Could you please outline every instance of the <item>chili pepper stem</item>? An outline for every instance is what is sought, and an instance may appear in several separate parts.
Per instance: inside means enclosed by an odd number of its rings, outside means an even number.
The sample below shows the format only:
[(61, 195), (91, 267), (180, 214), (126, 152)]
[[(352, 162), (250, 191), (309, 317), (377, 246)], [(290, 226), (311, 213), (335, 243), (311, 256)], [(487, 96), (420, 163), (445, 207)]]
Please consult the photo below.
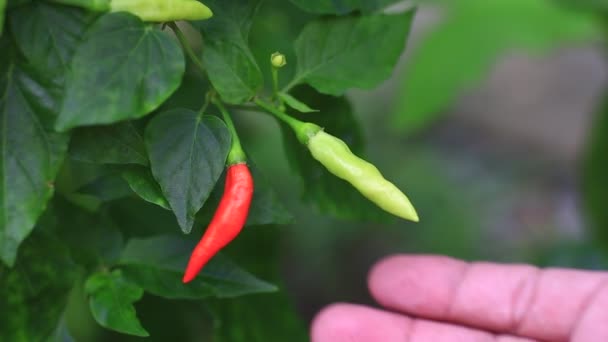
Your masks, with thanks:
[(193, 50), (184, 34), (175, 22), (168, 22), (167, 25), (172, 29), (179, 41), (187, 55), (196, 66), (203, 75), (205, 75), (205, 69), (203, 64), (201, 60), (197, 56)]
[(302, 144), (307, 145), (310, 138), (318, 133), (322, 128), (315, 124), (308, 122), (304, 122), (296, 119), (292, 117), (268, 103), (260, 99), (254, 99), (254, 103), (269, 113), (273, 115), (291, 127), (295, 132), (298, 139)]
[(284, 111), (285, 107), (282, 98), (278, 96), (279, 91), (278, 88), (278, 68), (277, 68), (273, 66), (271, 68), (272, 81), (273, 85), (273, 96), (278, 100), (279, 104), (279, 109), (283, 111)]
[(227, 159), (227, 166), (246, 162), (246, 156), (242, 148), (239, 137), (238, 137), (235, 126), (228, 112), (222, 102), (217, 97), (213, 97), (211, 101), (219, 109), (230, 132), (231, 133), (232, 141), (231, 147)]

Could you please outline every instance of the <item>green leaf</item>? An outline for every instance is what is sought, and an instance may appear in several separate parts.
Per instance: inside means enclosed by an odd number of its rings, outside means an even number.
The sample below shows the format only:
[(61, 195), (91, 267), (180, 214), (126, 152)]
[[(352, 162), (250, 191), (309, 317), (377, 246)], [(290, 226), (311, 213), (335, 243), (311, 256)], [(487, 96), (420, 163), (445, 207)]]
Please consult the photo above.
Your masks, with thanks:
[(475, 84), (506, 51), (523, 48), (538, 52), (543, 52), (569, 42), (589, 40), (599, 36), (599, 26), (592, 15), (582, 12), (573, 11), (547, 0), (505, 0), (489, 1), (463, 0), (461, 1), (444, 1), (447, 7), (445, 20), (426, 36), (410, 58), (395, 106), (393, 125), (405, 133), (415, 132), (427, 127), (440, 117), (444, 109), (465, 89)]
[(216, 300), (209, 303), (212, 312), (216, 317), (214, 328), (214, 341), (249, 342), (283, 341), (296, 342), (304, 342), (309, 341), (308, 330), (301, 317), (299, 317), (293, 303), (285, 292), (281, 292), (264, 295), (249, 296), (223, 300)]
[(164, 234), (168, 234), (183, 235), (173, 213), (149, 202), (136, 197), (130, 197), (111, 202), (107, 204), (108, 213), (112, 220), (117, 223), (121, 230), (128, 237), (149, 237)]
[(296, 75), (287, 87), (288, 90), (295, 85), (306, 82), (322, 93), (337, 95), (344, 93), (348, 88), (357, 88), (370, 89), (389, 77), (403, 50), (413, 17), (413, 10), (397, 15), (387, 15), (381, 14), (366, 16), (330, 17), (321, 18), (307, 25), (295, 42), (295, 50), (297, 58), (297, 64)]
[[(317, 161), (310, 154), (307, 148), (298, 141), (290, 128), (284, 127), (283, 132), (288, 160), (293, 169), (302, 176), (303, 184), (303, 196), (304, 200), (317, 206), (321, 211), (343, 219), (376, 220), (388, 220), (389, 216), (362, 196), (355, 188), (345, 181), (336, 177), (328, 171)], [(348, 144), (353, 153), (361, 156), (364, 144), (363, 137), (356, 120), (353, 115), (351, 106), (345, 97), (335, 97), (318, 94), (306, 88), (299, 96), (317, 108), (322, 108), (321, 115), (307, 116), (293, 112), (292, 116), (305, 120), (314, 122), (322, 127), (329, 133), (340, 138)]]
[(146, 129), (145, 140), (154, 177), (158, 182), (175, 215), (182, 230), (186, 233), (190, 232), (194, 221), (194, 217), (208, 198), (223, 170), (231, 142), (229, 131), (223, 122), (214, 116), (205, 116), (199, 118), (197, 113), (187, 109), (177, 109), (162, 113), (152, 119)]
[(319, 110), (314, 109), (310, 108), (307, 104), (304, 103), (287, 93), (279, 92), (278, 94), (279, 98), (283, 101), (290, 107), (302, 113), (318, 112)]
[(2, 35), (4, 26), (4, 19), (6, 7), (6, 0), (0, 0), (0, 36)]
[(80, 9), (54, 5), (42, 2), (34, 2), (25, 6), (18, 7), (11, 11), (10, 22), (11, 28), (15, 38), (15, 42), (35, 71), (49, 79), (53, 79), (56, 85), (63, 87), (65, 75), (69, 68), (72, 57), (80, 41), (88, 26), (93, 21), (94, 17)]
[(31, 0), (8, 0), (7, 3), (7, 9), (11, 9), (31, 2)]
[(0, 265), (0, 306), (3, 314), (0, 320), (0, 341), (37, 341), (46, 340), (54, 331), (61, 317), (68, 299), (68, 294), (79, 273), (79, 268), (71, 259), (67, 250), (58, 240), (41, 233), (36, 233), (26, 240), (19, 252), (19, 257), (13, 269)]
[[(298, 314), (294, 305), (283, 289), (277, 293), (255, 295), (229, 299), (206, 300), (215, 316), (214, 327), (215, 341), (288, 341), (292, 342), (308, 341), (308, 330), (302, 318)], [(246, 230), (226, 248), (226, 252), (238, 262), (254, 272), (268, 279), (279, 282), (282, 277), (279, 266), (281, 259), (281, 233), (286, 231), (276, 227), (269, 227), (268, 229), (258, 230)], [(242, 322), (242, 324), (234, 325), (229, 322)], [(250, 257), (255, 254), (255, 258)]]
[(243, 103), (255, 95), (263, 83), (262, 74), (249, 48), (248, 39), (252, 19), (260, 3), (260, 0), (210, 0), (205, 2), (215, 14), (211, 19), (199, 23), (205, 44), (202, 55), (202, 59), (211, 82), (224, 101), (233, 104)]
[[(63, 88), (63, 73), (89, 20), (83, 12), (39, 3), (32, 3), (12, 10), (9, 24), (19, 49), (26, 59), (19, 58), (17, 51), (5, 35), (0, 41), (0, 51), (4, 51), (0, 58), (0, 117), (1, 121), (0, 136), (2, 151), (0, 163), (3, 192), (0, 196), (0, 205), (2, 212), (0, 223), (0, 259), (9, 265), (13, 263), (19, 244), (30, 232), (53, 192), (53, 181), (67, 149), (67, 135), (54, 133), (52, 129)], [(62, 25), (55, 24), (62, 21)]]
[(75, 53), (68, 75), (66, 93), (56, 125), (57, 130), (66, 130), (77, 126), (112, 123), (123, 120), (141, 117), (153, 111), (177, 89), (181, 81), (185, 66), (182, 50), (176, 41), (168, 33), (145, 24), (137, 17), (127, 13), (119, 12), (104, 15), (93, 24)]
[(604, 251), (608, 252), (608, 212), (606, 209), (606, 204), (608, 200), (608, 177), (608, 99), (604, 99), (603, 105), (598, 112), (587, 144), (583, 164), (582, 185), (583, 197), (586, 211), (590, 219), (590, 224), (594, 236), (594, 240), (600, 244)]
[(138, 284), (150, 293), (166, 298), (175, 299), (199, 299), (209, 297), (233, 297), (251, 293), (268, 292), (276, 290), (274, 286), (255, 277), (243, 270), (221, 255), (217, 255), (203, 269), (199, 276), (189, 284), (183, 284), (181, 279), (195, 242), (174, 236), (157, 236), (152, 238), (142, 239), (131, 239), (125, 249), (120, 261), (121, 268), (129, 279)]
[(206, 77), (201, 76), (200, 72), (186, 72), (179, 87), (171, 96), (168, 100), (163, 103), (159, 110), (159, 111), (163, 111), (178, 108), (185, 108), (197, 111), (201, 109), (205, 102), (205, 94), (210, 90), (210, 84)]
[(0, 51), (4, 51), (0, 57), (0, 145), (1, 149), (0, 168), (1, 191), (0, 196), (0, 260), (9, 265), (13, 265), (19, 244), (27, 237), (33, 228), (38, 217), (43, 212), (47, 201), (53, 194), (53, 181), (67, 149), (67, 135), (54, 133), (51, 128), (55, 113), (56, 100), (52, 94), (57, 92), (56, 87), (47, 87), (47, 83), (39, 80), (34, 72), (11, 59), (16, 52), (7, 40), (2, 38), (0, 42)]
[(80, 7), (93, 11), (110, 11), (110, 0), (50, 0), (50, 1), (58, 3)]
[(165, 198), (159, 185), (154, 178), (150, 170), (144, 167), (136, 166), (132, 166), (123, 171), (122, 176), (127, 182), (132, 191), (141, 197), (142, 199), (166, 209), (171, 210), (169, 204)]
[(105, 214), (100, 212), (90, 213), (79, 208), (60, 197), (55, 197), (52, 202), (52, 205), (49, 211), (55, 216), (56, 224), (55, 232), (70, 249), (71, 253), (80, 264), (90, 269), (96, 268), (101, 264), (110, 264), (117, 260), (125, 244), (122, 234), (115, 223)]
[(133, 303), (142, 298), (144, 292), (142, 288), (126, 280), (120, 270), (116, 270), (110, 273), (97, 273), (90, 276), (86, 281), (85, 290), (89, 298), (89, 305), (94, 318), (102, 326), (108, 329), (127, 334), (144, 337), (149, 335), (146, 330), (142, 327), (137, 317)]
[(604, 0), (580, 0), (575, 2), (568, 0), (554, 0), (563, 6), (579, 10), (596, 11), (600, 13), (605, 16), (608, 12), (608, 3)]
[(267, 179), (253, 163), (250, 163), (250, 168), (254, 182), (254, 192), (250, 209), (246, 223), (246, 226), (253, 226), (277, 224), (287, 224), (294, 223), (294, 217), (287, 209)]
[(131, 122), (125, 122), (107, 126), (86, 127), (75, 130), (70, 144), (70, 157), (77, 160), (94, 163), (119, 164), (133, 164), (148, 165), (148, 160), (143, 139), (137, 130)]
[(107, 202), (132, 195), (132, 192), (127, 182), (122, 178), (120, 174), (116, 172), (112, 172), (104, 175), (81, 187), (76, 191), (79, 193), (93, 196), (103, 202)]
[(338, 0), (340, 1), (332, 0), (289, 0), (303, 10), (314, 13), (323, 14), (345, 14), (353, 11), (360, 10), (366, 12), (372, 12), (399, 1), (397, 0)]

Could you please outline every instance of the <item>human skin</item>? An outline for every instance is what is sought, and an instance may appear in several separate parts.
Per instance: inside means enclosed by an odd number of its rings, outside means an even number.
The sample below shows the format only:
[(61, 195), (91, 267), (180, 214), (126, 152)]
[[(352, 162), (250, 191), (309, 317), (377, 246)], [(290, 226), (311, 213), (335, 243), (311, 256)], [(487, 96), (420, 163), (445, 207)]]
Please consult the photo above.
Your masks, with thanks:
[(395, 255), (380, 261), (370, 271), (368, 281), (370, 292), (381, 308), (373, 308), (354, 304), (338, 303), (330, 305), (317, 314), (311, 326), (311, 342), (366, 342), (370, 341), (397, 342), (469, 342), (525, 342), (529, 341), (558, 342), (608, 342), (608, 273), (556, 268), (541, 269), (528, 265), (504, 265), (481, 262), (469, 263), (441, 256), (407, 255)]

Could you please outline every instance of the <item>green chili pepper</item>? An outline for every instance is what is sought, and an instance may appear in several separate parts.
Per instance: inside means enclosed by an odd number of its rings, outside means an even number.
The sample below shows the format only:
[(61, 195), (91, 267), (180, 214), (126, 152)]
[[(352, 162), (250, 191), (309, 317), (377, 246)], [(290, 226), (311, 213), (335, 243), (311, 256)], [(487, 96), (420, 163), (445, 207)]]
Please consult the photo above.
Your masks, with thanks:
[(406, 195), (401, 192), (394, 184), (386, 180), (375, 166), (353, 154), (347, 145), (342, 140), (327, 133), (320, 127), (313, 123), (300, 121), (290, 116), (266, 102), (258, 98), (253, 100), (261, 108), (275, 116), (293, 129), (299, 141), (308, 147), (313, 157), (328, 169), (334, 175), (347, 181), (366, 197), (384, 210), (396, 216), (416, 222), (420, 221), (418, 214)]
[(419, 220), (418, 214), (409, 200), (394, 184), (386, 180), (375, 166), (353, 154), (347, 145), (340, 139), (320, 130), (308, 139), (307, 145), (313, 157), (326, 167), (329, 171), (338, 177), (347, 181), (366, 197), (384, 210), (396, 216), (416, 222), (420, 221)]
[(87, 9), (92, 11), (96, 11), (103, 12), (110, 10), (110, 0), (51, 0), (51, 1), (67, 5), (75, 6)]
[(212, 15), (212, 11), (202, 3), (195, 0), (112, 0), (110, 5), (112, 12), (123, 11), (129, 12), (140, 17), (143, 21), (162, 22), (180, 20), (201, 20), (210, 18)]

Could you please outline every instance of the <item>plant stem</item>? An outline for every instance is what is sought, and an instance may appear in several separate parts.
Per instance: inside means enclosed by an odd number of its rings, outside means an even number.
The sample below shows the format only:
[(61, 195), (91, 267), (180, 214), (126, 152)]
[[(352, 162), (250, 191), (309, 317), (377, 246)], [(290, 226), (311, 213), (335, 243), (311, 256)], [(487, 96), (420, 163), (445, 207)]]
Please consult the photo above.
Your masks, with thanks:
[(272, 82), (273, 88), (273, 92), (275, 96), (277, 95), (278, 91), (278, 68), (271, 66)]
[(282, 98), (278, 95), (279, 91), (278, 82), (278, 73), (279, 69), (277, 67), (271, 66), (272, 83), (273, 87), (273, 93), (274, 97), (278, 100), (280, 110), (284, 112), (285, 108)]
[(322, 130), (322, 128), (315, 124), (301, 121), (292, 117), (270, 104), (258, 98), (254, 99), (254, 103), (267, 112), (273, 115), (288, 125), (294, 130), (299, 141), (304, 144), (307, 144), (310, 137), (314, 136), (318, 131)]
[(256, 106), (252, 105), (229, 105), (229, 108), (232, 109), (241, 111), (260, 112), (266, 112), (266, 111)]
[(227, 165), (232, 165), (246, 162), (246, 156), (243, 150), (234, 124), (230, 115), (220, 99), (214, 96), (212, 100), (215, 106), (219, 109), (230, 132), (232, 138), (232, 142), (229, 154), (227, 160)]
[(201, 61), (193, 50), (188, 41), (186, 37), (179, 27), (177, 26), (175, 22), (168, 22), (168, 26), (173, 30), (185, 51), (187, 55), (190, 59), (196, 66), (203, 75), (205, 75), (205, 69)]
[(210, 102), (211, 97), (213, 96), (211, 92), (213, 91), (208, 91), (205, 96), (205, 100), (201, 108), (199, 109), (198, 114), (198, 119), (200, 120), (204, 114)]

